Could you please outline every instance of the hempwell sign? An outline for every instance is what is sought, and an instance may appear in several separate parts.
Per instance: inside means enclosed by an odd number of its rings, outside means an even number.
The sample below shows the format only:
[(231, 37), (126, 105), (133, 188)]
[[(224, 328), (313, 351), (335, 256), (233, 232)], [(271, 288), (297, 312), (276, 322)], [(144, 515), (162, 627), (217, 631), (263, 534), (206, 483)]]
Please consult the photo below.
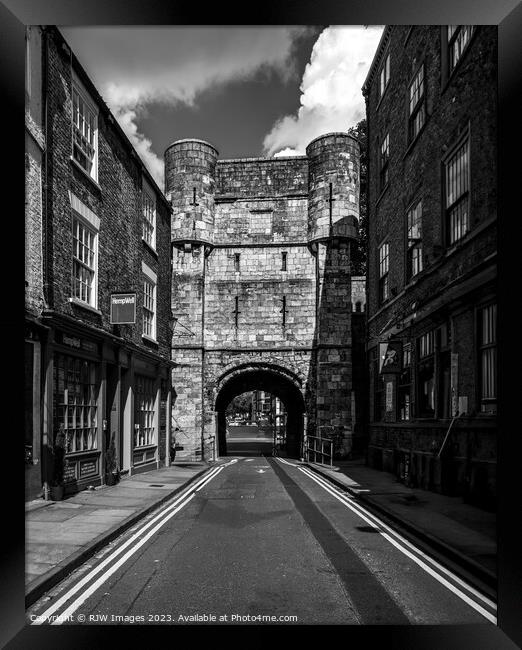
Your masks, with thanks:
[(136, 293), (115, 293), (111, 295), (110, 324), (135, 324), (136, 320)]

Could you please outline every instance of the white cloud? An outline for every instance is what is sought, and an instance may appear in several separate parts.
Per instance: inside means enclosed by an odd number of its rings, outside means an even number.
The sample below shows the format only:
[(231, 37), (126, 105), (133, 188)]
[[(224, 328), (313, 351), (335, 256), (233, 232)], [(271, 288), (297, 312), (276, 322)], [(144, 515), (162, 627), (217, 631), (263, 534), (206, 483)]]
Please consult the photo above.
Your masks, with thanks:
[(306, 27), (196, 27), (102, 27), (62, 28), (61, 30), (145, 163), (163, 189), (163, 160), (153, 151), (151, 141), (138, 131), (137, 121), (151, 103), (184, 104), (193, 105), (201, 92), (218, 85), (251, 77), (260, 71), (287, 79), (295, 72), (291, 56), (295, 40), (308, 31)]
[(383, 28), (376, 26), (365, 27), (347, 26), (327, 27), (320, 35), (313, 48), (310, 60), (305, 69), (300, 87), (301, 93), (300, 101), (301, 105), (296, 114), (281, 117), (266, 136), (263, 143), (266, 155), (301, 155), (305, 153), (306, 146), (315, 138), (325, 133), (336, 131), (345, 131), (365, 116), (365, 105), (361, 90), (377, 47)]

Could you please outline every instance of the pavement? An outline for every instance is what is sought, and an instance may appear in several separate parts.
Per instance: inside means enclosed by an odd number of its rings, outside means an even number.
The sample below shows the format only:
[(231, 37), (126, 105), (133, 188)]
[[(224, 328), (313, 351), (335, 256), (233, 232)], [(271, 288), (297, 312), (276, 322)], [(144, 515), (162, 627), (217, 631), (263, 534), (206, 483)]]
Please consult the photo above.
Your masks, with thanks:
[(496, 514), (462, 502), (462, 497), (451, 497), (420, 489), (410, 488), (400, 482), (395, 475), (366, 466), (364, 458), (350, 461), (336, 461), (333, 468), (317, 463), (306, 463), (310, 468), (329, 479), (355, 496), (377, 515), (399, 525), (406, 535), (421, 540), (455, 565), (477, 578), (489, 589), (495, 590), (497, 577), (497, 543)]
[(182, 462), (160, 469), (125, 477), (115, 486), (100, 486), (93, 490), (84, 490), (61, 501), (48, 501), (37, 499), (26, 503), (25, 548), (26, 552), (25, 577), (26, 606), (30, 605), (93, 554), (209, 469), (211, 465), (205, 462)]

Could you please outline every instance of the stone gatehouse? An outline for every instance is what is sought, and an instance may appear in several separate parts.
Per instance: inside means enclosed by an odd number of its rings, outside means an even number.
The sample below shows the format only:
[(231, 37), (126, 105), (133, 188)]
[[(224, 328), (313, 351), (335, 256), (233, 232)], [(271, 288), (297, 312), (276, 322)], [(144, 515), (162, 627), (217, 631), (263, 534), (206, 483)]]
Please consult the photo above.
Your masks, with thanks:
[(165, 152), (165, 191), (173, 209), (171, 229), (173, 250), (172, 286), (173, 336), (172, 345), (174, 401), (173, 424), (177, 444), (183, 447), (176, 458), (212, 458), (213, 446), (220, 455), (226, 454), (225, 409), (232, 398), (248, 390), (265, 390), (280, 397), (287, 411), (287, 447), (289, 455), (300, 456), (303, 435), (335, 435), (337, 452), (342, 455), (350, 453), (355, 426), (352, 375), (352, 353), (354, 345), (364, 346), (364, 341), (352, 340), (351, 247), (357, 236), (356, 222), (359, 212), (359, 143), (346, 133), (332, 133), (317, 138), (308, 145), (305, 156), (219, 160), (217, 150), (207, 142), (191, 139), (176, 141)]

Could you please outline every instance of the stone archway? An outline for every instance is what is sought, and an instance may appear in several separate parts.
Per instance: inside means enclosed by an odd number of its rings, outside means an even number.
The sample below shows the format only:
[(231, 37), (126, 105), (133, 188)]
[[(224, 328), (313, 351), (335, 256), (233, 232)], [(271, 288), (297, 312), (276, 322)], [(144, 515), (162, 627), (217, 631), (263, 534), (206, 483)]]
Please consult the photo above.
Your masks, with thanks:
[(237, 367), (224, 374), (217, 383), (215, 393), (215, 410), (217, 418), (217, 441), (219, 456), (227, 455), (225, 410), (234, 397), (252, 390), (262, 390), (278, 397), (283, 403), (287, 412), (286, 447), (288, 456), (298, 458), (301, 454), (304, 426), (305, 403), (298, 378), (288, 370), (272, 364), (250, 364)]

